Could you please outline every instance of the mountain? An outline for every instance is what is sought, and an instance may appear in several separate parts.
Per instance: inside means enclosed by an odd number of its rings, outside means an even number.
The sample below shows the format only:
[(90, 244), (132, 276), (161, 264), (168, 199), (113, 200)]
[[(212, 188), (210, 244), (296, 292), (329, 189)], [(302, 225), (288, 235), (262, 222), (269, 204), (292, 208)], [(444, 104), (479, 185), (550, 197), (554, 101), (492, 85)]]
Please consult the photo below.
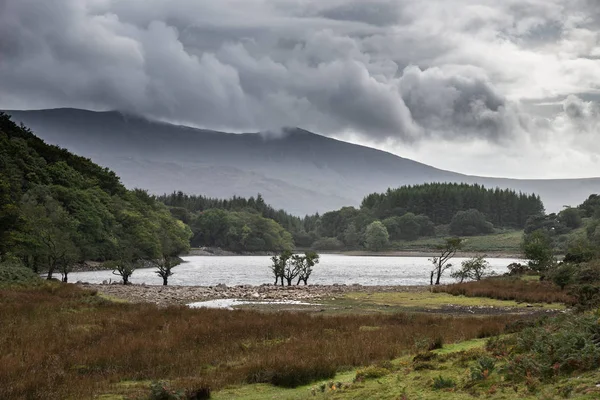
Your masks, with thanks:
[(31, 111), (6, 111), (14, 120), (25, 124), (44, 140), (71, 150), (115, 171), (128, 188), (138, 187), (159, 194), (180, 190), (184, 192), (222, 198), (234, 195), (249, 196), (260, 193), (275, 207), (300, 215), (331, 210), (350, 205), (358, 206), (364, 196), (373, 192), (382, 192), (391, 187), (429, 182), (453, 182), (478, 183), (488, 187), (507, 188), (540, 195), (548, 211), (558, 211), (565, 205), (578, 205), (591, 194), (600, 192), (600, 178), (548, 180), (523, 180), (470, 176), (442, 170), (382, 151), (321, 136), (298, 128), (286, 129), (279, 135), (266, 135), (258, 133), (233, 134), (164, 123), (117, 112), (97, 112), (75, 109), (54, 109)]

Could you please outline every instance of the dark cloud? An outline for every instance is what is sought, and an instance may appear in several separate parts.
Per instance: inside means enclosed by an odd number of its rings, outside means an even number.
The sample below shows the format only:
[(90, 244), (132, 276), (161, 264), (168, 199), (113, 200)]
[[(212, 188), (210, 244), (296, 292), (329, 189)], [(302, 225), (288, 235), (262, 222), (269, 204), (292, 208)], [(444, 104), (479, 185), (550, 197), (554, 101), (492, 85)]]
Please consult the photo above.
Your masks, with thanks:
[[(499, 1), (435, 0), (428, 2), (385, 0), (362, 2), (357, 0), (307, 1), (285, 0), (131, 0), (126, 2), (113, 0), (0, 0), (0, 108), (82, 107), (96, 109), (116, 109), (208, 128), (238, 130), (274, 130), (282, 126), (298, 126), (328, 134), (350, 132), (379, 141), (391, 139), (412, 142), (430, 138), (479, 138), (499, 143), (528, 131), (530, 118), (512, 94), (530, 80), (532, 64), (547, 76), (545, 84), (531, 83), (531, 97), (565, 96), (564, 87), (580, 87), (593, 80), (593, 68), (589, 63), (580, 67), (556, 59), (557, 66), (548, 73), (544, 54), (553, 55), (558, 50), (544, 48), (569, 43), (568, 52), (592, 62), (593, 32), (587, 28), (598, 21), (597, 2), (577, 0), (571, 11), (563, 1), (513, 0)], [(577, 116), (578, 105), (570, 105), (564, 112)], [(540, 53), (527, 52), (530, 47), (541, 48)], [(556, 84), (567, 76), (567, 84)], [(520, 66), (521, 58), (530, 64)]]

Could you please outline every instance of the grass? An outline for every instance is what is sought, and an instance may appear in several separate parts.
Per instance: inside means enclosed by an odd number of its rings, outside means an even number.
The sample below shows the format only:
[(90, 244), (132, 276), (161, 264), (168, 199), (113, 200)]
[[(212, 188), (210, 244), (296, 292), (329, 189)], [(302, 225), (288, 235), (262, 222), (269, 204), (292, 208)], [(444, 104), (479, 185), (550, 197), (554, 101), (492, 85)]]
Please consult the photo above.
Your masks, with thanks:
[(535, 280), (515, 278), (498, 277), (469, 282), (438, 286), (433, 288), (434, 292), (439, 293), (444, 293), (456, 296), (466, 296), (472, 298), (480, 298), (482, 297), (507, 301), (514, 301), (520, 303), (544, 303), (548, 304), (559, 303), (570, 305), (575, 304), (575, 300), (566, 290), (562, 290), (551, 282)]
[[(520, 246), (523, 236), (523, 230), (518, 230), (478, 236), (464, 237), (462, 252), (469, 252), (480, 253), (491, 252), (500, 252), (514, 254), (521, 254)], [(392, 249), (397, 250), (429, 251), (434, 249), (439, 245), (443, 243), (444, 238), (435, 238), (424, 238), (413, 241), (397, 241), (392, 244)]]
[(262, 313), (244, 310), (229, 311), (175, 307), (161, 308), (148, 304), (114, 303), (73, 285), (49, 283), (33, 288), (0, 289), (0, 378), (0, 398), (76, 399), (104, 395), (104, 399), (141, 398), (148, 395), (148, 381), (167, 380), (175, 389), (196, 388), (207, 385), (216, 390), (251, 382), (261, 383), (247, 386), (267, 392), (282, 390), (266, 383), (274, 383), (284, 386), (304, 385), (312, 381), (329, 380), (336, 373), (391, 360), (422, 349), (430, 348), (434, 342), (453, 343), (502, 332), (507, 324), (516, 320), (516, 316), (462, 317), (400, 313), (396, 314), (323, 316), (304, 313)]
[[(429, 369), (417, 369), (418, 362), (413, 356), (404, 356), (386, 364), (389, 374), (372, 379), (355, 380), (360, 369), (352, 370), (336, 375), (334, 379), (318, 381), (312, 384), (292, 389), (284, 389), (266, 385), (245, 385), (230, 387), (213, 394), (212, 400), (245, 400), (278, 399), (298, 400), (307, 399), (329, 399), (352, 400), (374, 399), (391, 400), (405, 399), (436, 400), (440, 399), (457, 400), (470, 400), (476, 398), (495, 400), (521, 399), (534, 400), (545, 399), (545, 400), (569, 398), (579, 400), (597, 399), (600, 395), (600, 389), (595, 386), (600, 374), (596, 372), (578, 373), (576, 377), (557, 378), (551, 382), (534, 387), (526, 382), (513, 383), (505, 381), (498, 371), (493, 372), (484, 380), (473, 382), (470, 369), (481, 356), (490, 356), (484, 349), (485, 340), (475, 340), (448, 346), (430, 353)], [(456, 387), (436, 390), (432, 385), (438, 377), (456, 382)]]
[[(475, 297), (460, 295), (455, 295), (453, 293), (443, 293), (446, 291), (450, 291), (455, 287), (463, 287), (456, 285), (449, 285), (447, 286), (438, 286), (433, 288), (434, 292), (427, 291), (413, 292), (386, 292), (366, 293), (362, 292), (348, 293), (343, 296), (344, 303), (337, 299), (331, 303), (343, 304), (346, 306), (350, 306), (354, 305), (357, 309), (369, 304), (381, 306), (386, 306), (392, 309), (399, 307), (417, 310), (422, 309), (439, 309), (446, 306), (477, 307), (497, 307), (501, 308), (514, 307), (525, 307), (528, 305), (514, 300), (487, 298), (485, 296)], [(555, 309), (565, 309), (564, 304), (543, 302), (540, 308)]]

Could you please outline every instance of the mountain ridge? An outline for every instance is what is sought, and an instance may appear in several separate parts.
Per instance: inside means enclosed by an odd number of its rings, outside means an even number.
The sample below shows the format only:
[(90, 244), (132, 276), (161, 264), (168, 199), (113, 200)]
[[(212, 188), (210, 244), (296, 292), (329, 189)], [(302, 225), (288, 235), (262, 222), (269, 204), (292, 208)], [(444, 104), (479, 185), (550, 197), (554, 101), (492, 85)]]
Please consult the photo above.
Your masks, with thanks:
[(577, 205), (592, 193), (600, 192), (600, 178), (548, 179), (526, 179), (483, 177), (447, 171), (384, 151), (342, 141), (299, 128), (286, 128), (282, 130), (285, 135), (270, 135), (258, 132), (230, 133), (173, 124), (117, 111), (93, 111), (68, 108), (27, 111), (7, 110), (14, 120), (25, 124), (44, 140), (68, 148), (114, 170), (128, 187), (140, 187), (156, 194), (169, 193), (176, 190), (215, 197), (248, 196), (260, 193), (275, 207), (285, 209), (298, 215), (327, 211), (345, 206), (358, 206), (365, 195), (404, 185), (432, 182), (453, 182), (478, 183), (488, 187), (508, 188), (541, 196), (548, 211), (557, 211), (564, 205)]

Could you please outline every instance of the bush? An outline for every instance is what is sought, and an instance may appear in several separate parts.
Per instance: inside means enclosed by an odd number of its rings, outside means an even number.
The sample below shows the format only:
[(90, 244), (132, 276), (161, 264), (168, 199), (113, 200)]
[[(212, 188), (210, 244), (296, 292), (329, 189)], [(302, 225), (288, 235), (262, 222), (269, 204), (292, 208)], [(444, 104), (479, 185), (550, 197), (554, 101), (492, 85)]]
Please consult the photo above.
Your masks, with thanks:
[(567, 263), (563, 263), (552, 268), (549, 272), (549, 276), (552, 282), (561, 288), (562, 290), (569, 284), (574, 280), (575, 270), (574, 266)]
[(247, 383), (269, 383), (279, 387), (292, 388), (308, 384), (316, 380), (329, 379), (334, 377), (337, 371), (334, 365), (327, 363), (317, 361), (310, 365), (305, 365), (299, 364), (295, 365), (291, 364), (277, 367), (265, 366), (256, 366), (250, 369), (246, 378)]
[(477, 360), (475, 365), (471, 369), (471, 379), (476, 381), (479, 380), (486, 380), (489, 376), (495, 369), (495, 360), (490, 357), (482, 357)]
[(0, 286), (10, 286), (12, 285), (25, 286), (43, 282), (41, 278), (31, 270), (22, 265), (21, 261), (10, 259), (0, 262)]
[(433, 388), (437, 390), (444, 389), (452, 388), (456, 387), (456, 383), (453, 379), (449, 378), (444, 378), (441, 375), (435, 378), (434, 377)]
[(357, 370), (354, 382), (360, 382), (371, 379), (377, 379), (385, 376), (389, 374), (390, 372), (388, 369), (380, 367), (374, 366), (370, 366), (365, 368)]

